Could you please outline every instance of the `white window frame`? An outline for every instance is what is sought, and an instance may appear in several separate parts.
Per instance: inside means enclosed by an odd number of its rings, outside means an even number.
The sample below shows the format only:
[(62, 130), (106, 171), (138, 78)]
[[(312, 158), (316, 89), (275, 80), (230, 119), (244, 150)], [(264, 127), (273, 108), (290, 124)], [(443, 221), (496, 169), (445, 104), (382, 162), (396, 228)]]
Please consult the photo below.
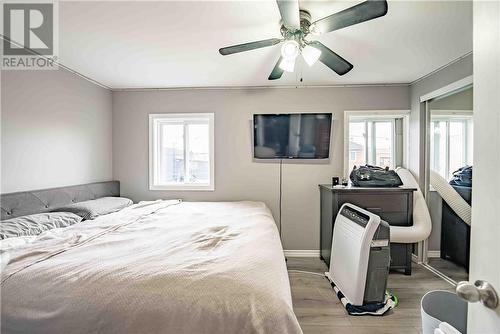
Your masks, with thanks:
[[(410, 110), (355, 110), (353, 111), (344, 111), (344, 175), (348, 176), (351, 172), (349, 164), (349, 125), (351, 120), (355, 120), (357, 118), (361, 119), (378, 120), (391, 119), (394, 121), (395, 118), (403, 118), (403, 167), (409, 166), (409, 120)], [(393, 151), (392, 155), (395, 156), (394, 145), (393, 146)]]
[[(188, 191), (215, 191), (214, 134), (214, 113), (167, 113), (163, 114), (149, 114), (149, 190), (165, 190)], [(188, 121), (191, 123), (198, 121), (208, 122), (209, 126), (209, 157), (210, 179), (208, 184), (185, 183), (181, 184), (159, 184), (155, 181), (158, 180), (158, 172), (157, 168), (159, 159), (159, 149), (158, 140), (159, 132), (158, 130), (162, 120), (166, 123), (177, 122), (184, 122)], [(184, 154), (186, 154), (187, 146), (186, 136), (189, 134), (184, 130)], [(185, 156), (186, 165), (188, 158)]]
[[(464, 150), (464, 155), (463, 159), (465, 165), (469, 159), (473, 160), (472, 159), (468, 144), (469, 142), (469, 127), (471, 126), (471, 122), (473, 122), (473, 110), (435, 110), (431, 109), (431, 113), (430, 122), (432, 127), (432, 122), (438, 121), (442, 121), (446, 123), (446, 149), (445, 153), (446, 157), (445, 168), (445, 179), (450, 179), (452, 171), (450, 169), (450, 122), (453, 121), (464, 122), (464, 127), (463, 132), (465, 145)], [(434, 129), (431, 128), (431, 134)], [(430, 164), (431, 159), (430, 157), (429, 162)], [(432, 171), (432, 166), (430, 168)]]

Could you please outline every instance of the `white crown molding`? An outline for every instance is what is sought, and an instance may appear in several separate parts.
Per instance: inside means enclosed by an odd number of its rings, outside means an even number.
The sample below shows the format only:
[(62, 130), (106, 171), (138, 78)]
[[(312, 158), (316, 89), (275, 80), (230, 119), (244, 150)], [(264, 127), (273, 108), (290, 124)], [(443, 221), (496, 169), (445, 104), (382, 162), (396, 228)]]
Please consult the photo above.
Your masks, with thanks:
[(473, 84), (473, 75), (471, 75), (445, 86), (426, 94), (420, 97), (420, 103), (433, 99), (447, 95), (453, 92), (459, 91), (465, 89)]
[[(465, 54), (427, 74), (411, 82), (405, 83), (374, 83), (368, 84), (364, 83), (352, 84), (311, 85), (292, 85), (270, 86), (265, 85), (259, 86), (213, 86), (191, 87), (187, 86), (171, 87), (154, 87), (150, 88), (146, 87), (142, 88), (122, 87), (111, 87), (102, 83), (97, 80), (87, 76), (65, 65), (59, 61), (54, 61), (59, 67), (80, 77), (96, 85), (111, 91), (122, 92), (124, 91), (129, 92), (153, 91), (174, 90), (220, 90), (243, 89), (279, 89), (302, 88), (348, 88), (371, 87), (387, 87), (410, 86), (441, 70), (466, 57), (472, 54), (472, 51)], [(45, 56), (41, 55), (30, 49), (29, 50), (33, 55), (46, 58)], [(0, 39), (5, 40), (10, 40), (2, 34), (0, 34)], [(13, 43), (21, 45), (14, 41), (10, 41)]]
[(470, 51), (465, 54), (455, 59), (444, 65), (439, 67), (436, 69), (413, 81), (409, 84), (410, 86), (415, 84), (434, 74), (451, 65), (473, 54), (473, 53), (474, 52)]
[(129, 92), (158, 91), (171, 91), (194, 90), (233, 90), (266, 89), (299, 89), (330, 88), (349, 88), (372, 87), (405, 87), (409, 86), (409, 83), (374, 83), (372, 84), (343, 84), (321, 85), (290, 85), (268, 86), (264, 85), (260, 86), (205, 86), (187, 87), (189, 86), (176, 87), (138, 88), (112, 88), (111, 91), (122, 92), (122, 91)]
[[(56, 60), (52, 60), (58, 67), (63, 69), (92, 83), (100, 87), (104, 88), (108, 90), (112, 90), (110, 87), (102, 83), (83, 74), (67, 66)], [(11, 40), (7, 37), (2, 34), (0, 34), (0, 39), (9, 42), (18, 46), (22, 48), (24, 48), (24, 46), (19, 43), (16, 42)], [(49, 59), (49, 57), (42, 55), (35, 51), (30, 48), (26, 48), (32, 55), (46, 59)]]

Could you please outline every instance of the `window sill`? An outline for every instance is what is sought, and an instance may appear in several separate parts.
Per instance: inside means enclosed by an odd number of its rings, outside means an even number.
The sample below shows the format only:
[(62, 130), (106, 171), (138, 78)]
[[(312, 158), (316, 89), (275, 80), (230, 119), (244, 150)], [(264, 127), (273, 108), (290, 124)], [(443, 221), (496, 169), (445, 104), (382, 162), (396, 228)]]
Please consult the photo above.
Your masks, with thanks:
[(215, 191), (214, 186), (212, 185), (206, 186), (192, 185), (181, 185), (177, 186), (173, 185), (150, 185), (148, 190), (155, 191)]

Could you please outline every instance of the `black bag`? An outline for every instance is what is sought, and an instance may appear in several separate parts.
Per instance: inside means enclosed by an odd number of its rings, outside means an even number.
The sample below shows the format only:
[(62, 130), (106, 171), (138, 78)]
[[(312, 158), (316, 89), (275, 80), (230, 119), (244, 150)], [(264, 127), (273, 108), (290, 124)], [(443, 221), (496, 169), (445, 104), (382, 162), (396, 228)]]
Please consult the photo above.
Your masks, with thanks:
[(465, 166), (461, 168), (460, 168), (454, 172), (453, 173), (453, 177), (450, 181), (449, 183), (450, 185), (472, 187), (472, 166)]
[(368, 165), (358, 167), (354, 166), (354, 167), (350, 174), (350, 180), (354, 186), (363, 187), (397, 187), (403, 185), (403, 183), (400, 178), (398, 174), (393, 170), (389, 170), (389, 167), (384, 168)]

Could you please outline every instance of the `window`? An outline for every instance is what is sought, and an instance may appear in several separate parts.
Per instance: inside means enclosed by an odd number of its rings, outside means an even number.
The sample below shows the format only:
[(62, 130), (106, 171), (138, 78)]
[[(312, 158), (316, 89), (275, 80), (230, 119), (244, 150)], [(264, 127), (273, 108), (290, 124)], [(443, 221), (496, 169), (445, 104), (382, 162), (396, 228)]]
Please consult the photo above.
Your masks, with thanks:
[(431, 169), (438, 173), (446, 179), (451, 179), (453, 172), (461, 167), (468, 165), (472, 165), (472, 148), (473, 130), (472, 117), (439, 116), (431, 118), (430, 145), (430, 161)]
[(408, 164), (408, 144), (409, 110), (375, 110), (373, 111), (346, 111), (344, 118), (344, 175), (349, 175), (353, 167), (367, 164), (393, 168), (400, 166), (404, 166)]
[(150, 114), (150, 190), (214, 190), (214, 113), (204, 113), (200, 114)]
[(356, 161), (357, 159), (358, 152), (353, 150), (349, 152), (350, 154), (350, 161)]
[(394, 168), (396, 164), (395, 159), (395, 123), (394, 119), (360, 119), (354, 118), (349, 123), (349, 168), (366, 164), (376, 165), (378, 166)]

